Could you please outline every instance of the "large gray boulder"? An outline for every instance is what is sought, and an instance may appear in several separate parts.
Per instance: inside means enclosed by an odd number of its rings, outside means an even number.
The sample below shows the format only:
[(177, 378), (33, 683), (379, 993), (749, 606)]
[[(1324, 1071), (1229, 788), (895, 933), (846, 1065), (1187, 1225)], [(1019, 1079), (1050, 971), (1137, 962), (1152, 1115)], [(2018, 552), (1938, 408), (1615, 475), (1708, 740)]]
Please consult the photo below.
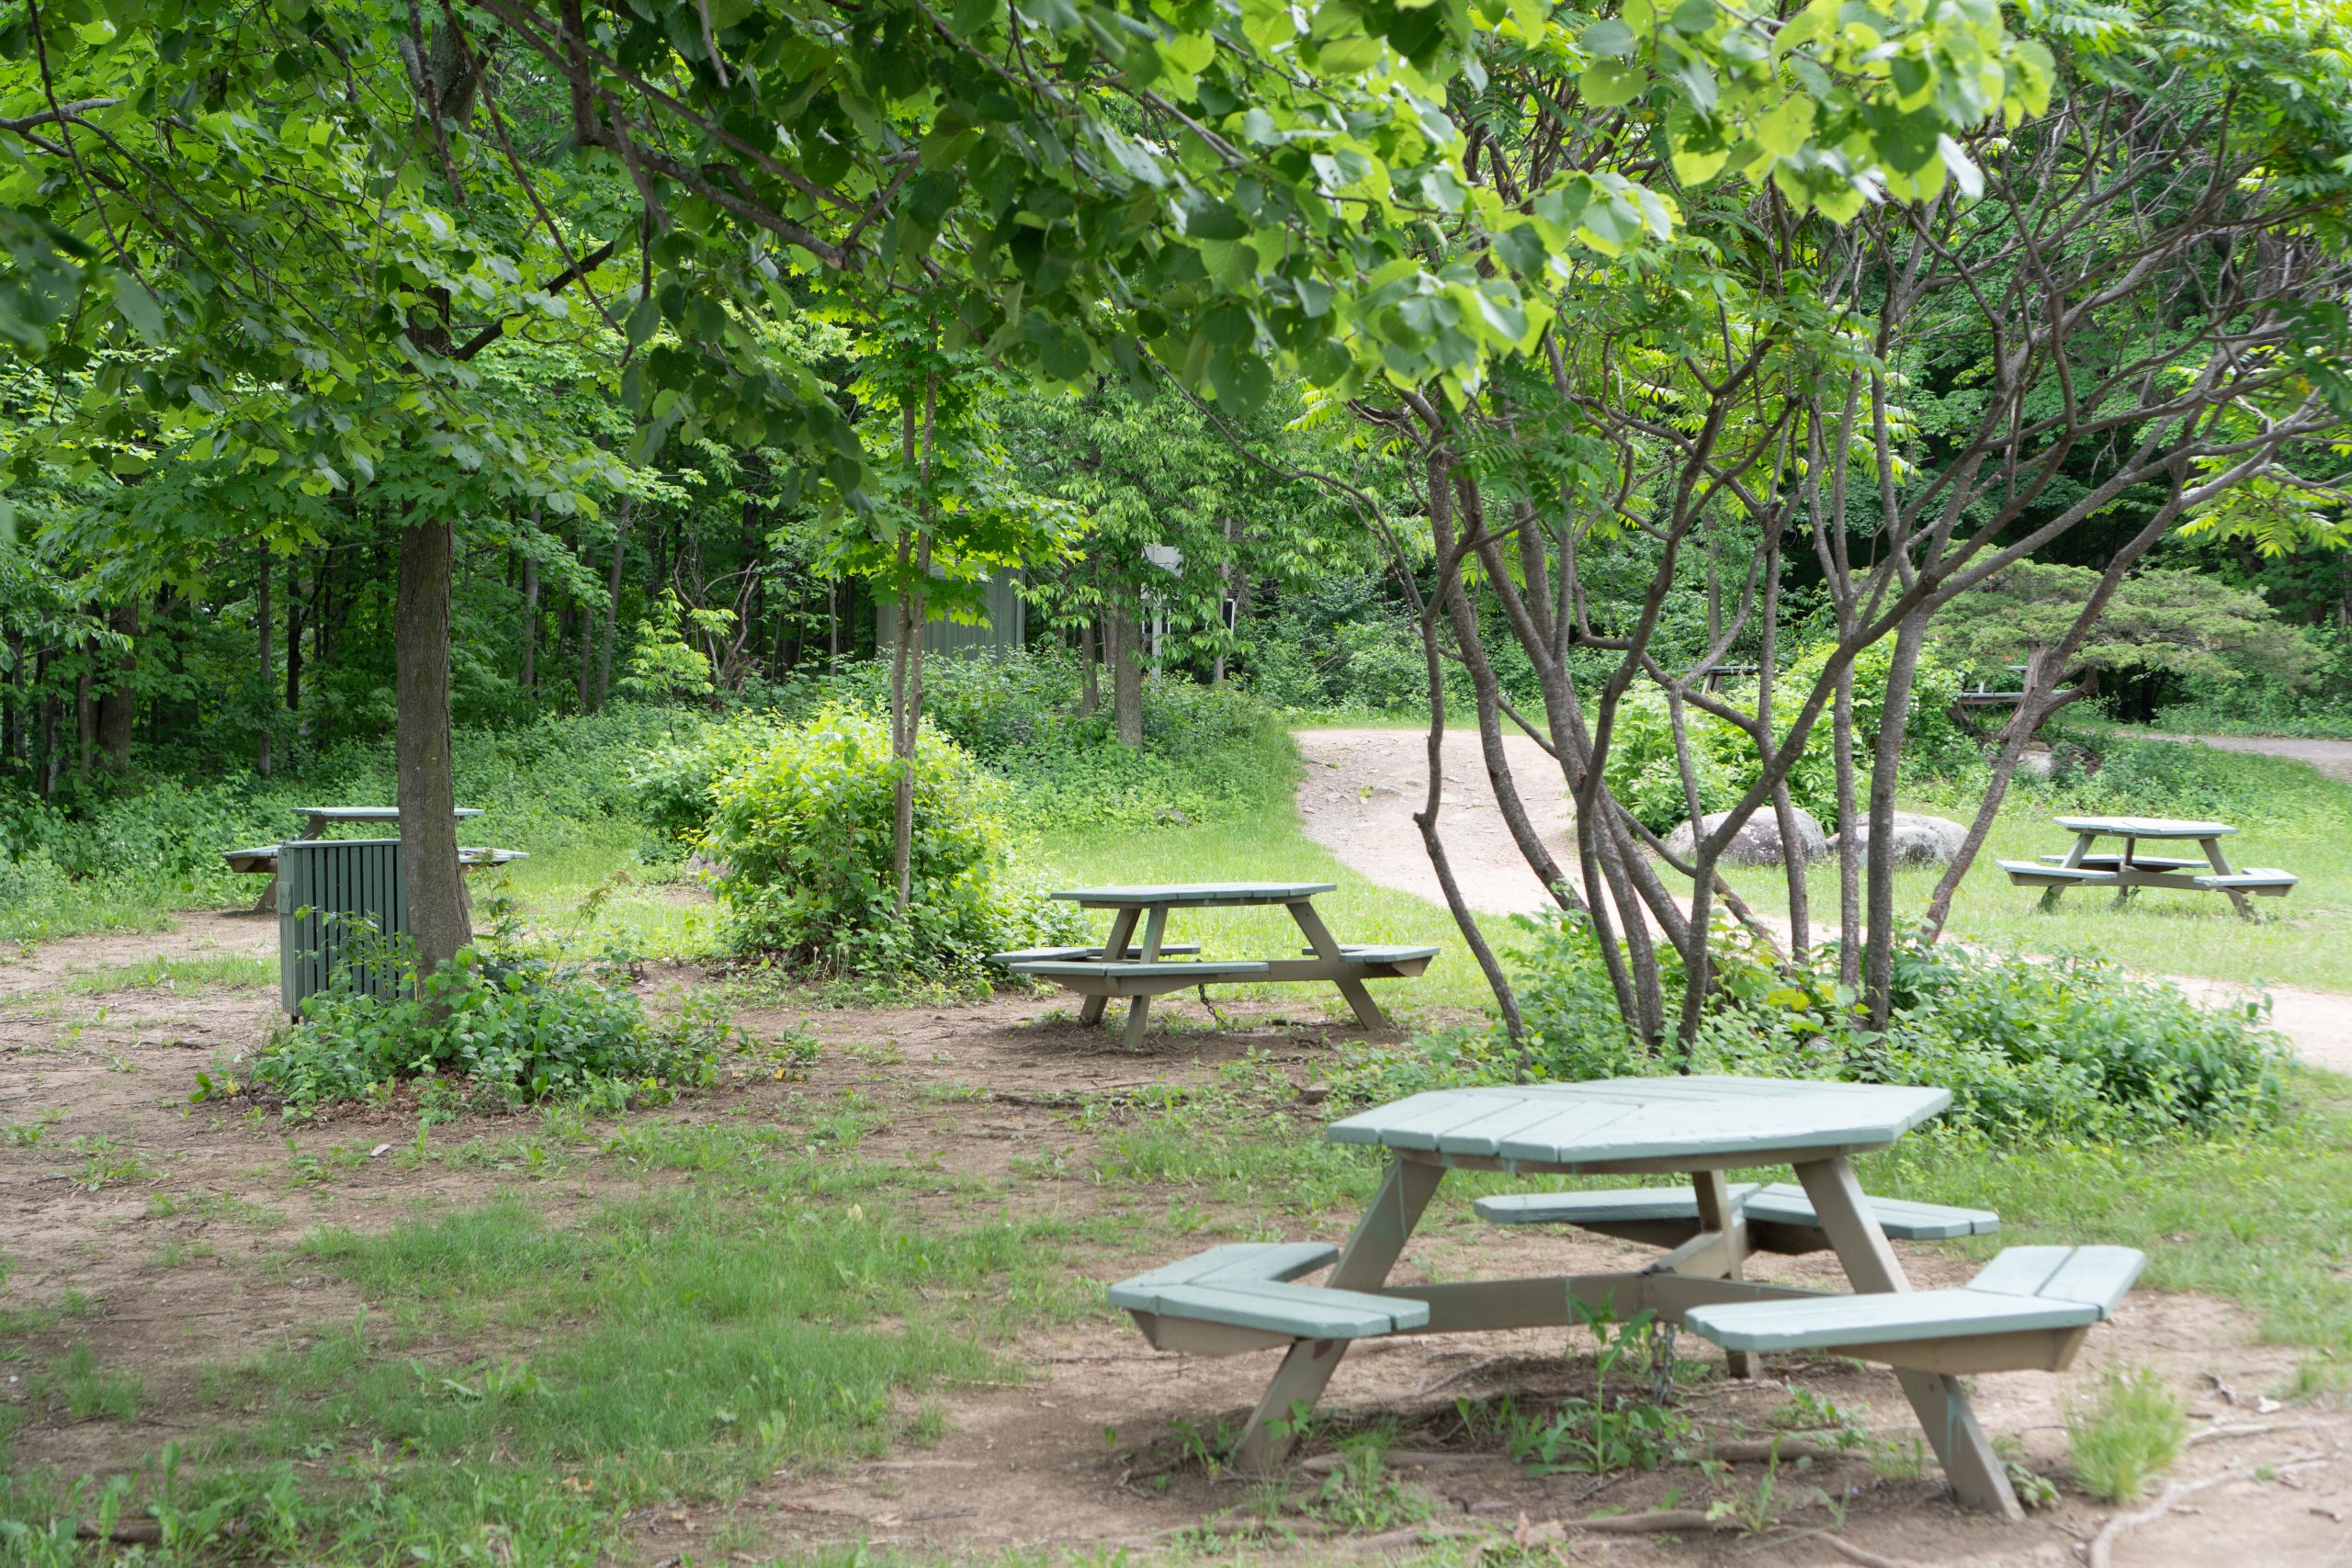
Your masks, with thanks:
[[(1952, 863), (1965, 841), (1968, 829), (1956, 821), (1928, 815), (1897, 812), (1893, 817), (1890, 831), (1895, 864), (1945, 866)], [(1871, 824), (1866, 817), (1855, 821), (1850, 831), (1855, 845), (1866, 851), (1871, 838)], [(1842, 843), (1847, 835), (1841, 834), (1838, 842)]]
[[(1736, 834), (1722, 859), (1731, 864), (1754, 865), (1783, 863), (1784, 856), (1776, 813), (1769, 805), (1758, 810)], [(1825, 859), (1829, 852), (1826, 838), (1817, 819), (1800, 808), (1792, 811), (1798, 842), (1796, 848), (1800, 858), (1806, 861)], [(1665, 840), (1668, 852), (1686, 861), (1695, 852), (1697, 836), (1692, 824), (1687, 821), (1675, 829)], [(1706, 831), (1712, 832), (1726, 819), (1729, 813), (1713, 813), (1702, 818)]]

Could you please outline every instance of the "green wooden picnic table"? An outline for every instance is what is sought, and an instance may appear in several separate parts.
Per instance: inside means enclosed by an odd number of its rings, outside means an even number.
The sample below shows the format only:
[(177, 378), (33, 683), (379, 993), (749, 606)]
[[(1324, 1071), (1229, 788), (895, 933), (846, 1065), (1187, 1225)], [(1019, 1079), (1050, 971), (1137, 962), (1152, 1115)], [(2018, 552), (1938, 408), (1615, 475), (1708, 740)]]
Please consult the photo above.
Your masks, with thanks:
[[(2252, 917), (2247, 896), (2284, 897), (2300, 880), (2292, 874), (2274, 868), (2233, 869), (2220, 841), (2238, 831), (2233, 825), (2206, 821), (2135, 817), (2062, 817), (2052, 820), (2077, 836), (2072, 848), (2062, 855), (2044, 855), (2035, 862), (2002, 861), (1997, 863), (2016, 886), (2043, 888), (2040, 908), (2054, 909), (2063, 892), (2074, 886), (2113, 886), (2116, 908), (2122, 908), (2143, 886), (2224, 893), (2241, 917)], [(2199, 858), (2141, 853), (2141, 840), (2198, 843)], [(2098, 852), (2101, 838), (2120, 838), (2123, 841), (2120, 852)]]
[[(398, 821), (400, 809), (395, 806), (305, 806), (293, 808), (306, 819), (300, 840), (317, 840), (325, 837), (329, 827), (341, 824), (373, 824)], [(269, 879), (252, 909), (258, 912), (275, 909), (279, 846), (274, 843), (221, 852), (225, 863), (233, 873), (268, 875)], [(502, 865), (527, 856), (527, 852), (461, 846), (458, 852), (460, 865), (469, 870), (485, 865)], [(483, 807), (456, 807), (455, 818), (461, 821), (483, 815)]]
[[(1379, 1028), (1386, 1021), (1363, 985), (1365, 980), (1418, 976), (1436, 954), (1435, 947), (1351, 945), (1338, 942), (1315, 909), (1313, 899), (1337, 888), (1331, 883), (1224, 883), (1098, 886), (1056, 892), (1052, 897), (1113, 912), (1110, 932), (1102, 945), (1025, 950), (991, 955), (991, 960), (1017, 973), (1052, 980), (1082, 996), (1081, 1022), (1098, 1022), (1114, 996), (1129, 1000), (1124, 1040), (1129, 1050), (1141, 1047), (1152, 997), (1216, 983), (1249, 981), (1330, 983), (1338, 987), (1364, 1028)], [(1206, 960), (1183, 956), (1199, 953), (1197, 946), (1170, 946), (1164, 942), (1170, 915), (1175, 910), (1276, 906), (1285, 907), (1307, 943), (1303, 955), (1260, 959)], [(1139, 921), (1144, 929), (1139, 943), (1134, 941)]]
[[(1569, 1325), (1582, 1309), (1625, 1320), (1643, 1310), (1724, 1346), (1740, 1374), (1750, 1352), (1846, 1354), (1891, 1365), (1961, 1500), (2014, 1519), (2021, 1516), (2005, 1471), (1977, 1422), (1959, 1377), (1997, 1369), (2062, 1370), (2137, 1278), (2141, 1254), (2120, 1247), (2016, 1247), (2001, 1253), (1966, 1289), (1913, 1292), (1888, 1239), (1982, 1235), (1998, 1226), (1993, 1213), (1871, 1198), (1860, 1190), (1849, 1156), (1890, 1145), (1951, 1104), (1943, 1088), (1694, 1076), (1437, 1090), (1351, 1115), (1327, 1128), (1329, 1141), (1386, 1148), (1392, 1156), (1376, 1196), (1342, 1250), (1305, 1242), (1227, 1244), (1111, 1288), (1156, 1348), (1212, 1356), (1284, 1347), (1286, 1353), (1244, 1431), (1237, 1457), (1247, 1465), (1276, 1463), (1353, 1340), (1402, 1333), (1446, 1333)], [(1686, 1187), (1518, 1194), (1480, 1200), (1476, 1212), (1495, 1224), (1566, 1224), (1668, 1249), (1637, 1271), (1488, 1280), (1395, 1284), (1390, 1275), (1447, 1172), (1459, 1168), (1528, 1178), (1600, 1173), (1681, 1174)], [(1742, 1264), (1752, 1252), (1834, 1251), (1856, 1294), (1744, 1280)], [(1796, 1185), (1730, 1184), (1728, 1168), (1791, 1166)], [(1329, 1263), (1325, 1285), (1293, 1282)]]

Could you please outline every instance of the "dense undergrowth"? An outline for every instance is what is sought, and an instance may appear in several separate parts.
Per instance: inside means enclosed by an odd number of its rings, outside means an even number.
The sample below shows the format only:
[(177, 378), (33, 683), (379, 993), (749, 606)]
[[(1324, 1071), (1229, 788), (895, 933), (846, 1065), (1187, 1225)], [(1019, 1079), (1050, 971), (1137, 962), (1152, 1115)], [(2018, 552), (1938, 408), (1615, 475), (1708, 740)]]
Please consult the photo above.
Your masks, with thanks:
[[(1080, 672), (1071, 660), (1052, 653), (1003, 660), (932, 660), (925, 721), (1004, 784), (1007, 819), (1041, 829), (1216, 822), (1287, 800), (1296, 766), (1278, 714), (1239, 691), (1175, 679), (1145, 682), (1143, 750), (1119, 746), (1107, 710), (1080, 716)], [(391, 803), (396, 784), (390, 739), (337, 746), (271, 778), (220, 765), (66, 788), (47, 803), (15, 786), (0, 786), (0, 939), (33, 942), (85, 931), (154, 929), (175, 909), (235, 907), (249, 901), (259, 884), (226, 868), (221, 851), (277, 840), (300, 829), (303, 805)], [(542, 853), (576, 846), (609, 851), (617, 864), (676, 858), (684, 830), (707, 818), (715, 774), (781, 727), (804, 721), (830, 706), (879, 713), (887, 702), (887, 669), (853, 663), (840, 672), (761, 688), (754, 703), (725, 714), (621, 702), (597, 715), (456, 731), (453, 755), (460, 803), (486, 810), (466, 827), (466, 840)]]

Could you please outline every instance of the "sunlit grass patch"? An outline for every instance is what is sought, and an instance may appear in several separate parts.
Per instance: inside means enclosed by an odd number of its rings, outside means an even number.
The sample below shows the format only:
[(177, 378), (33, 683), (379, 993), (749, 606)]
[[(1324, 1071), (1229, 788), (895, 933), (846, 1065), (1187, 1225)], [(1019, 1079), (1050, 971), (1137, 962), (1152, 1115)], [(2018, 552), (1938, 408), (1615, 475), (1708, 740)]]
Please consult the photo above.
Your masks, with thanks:
[(190, 956), (152, 955), (141, 960), (74, 972), (65, 978), (61, 988), (73, 994), (101, 995), (128, 990), (173, 990), (206, 987), (251, 988), (276, 985), (278, 979), (278, 964), (274, 957), (246, 953), (212, 953)]

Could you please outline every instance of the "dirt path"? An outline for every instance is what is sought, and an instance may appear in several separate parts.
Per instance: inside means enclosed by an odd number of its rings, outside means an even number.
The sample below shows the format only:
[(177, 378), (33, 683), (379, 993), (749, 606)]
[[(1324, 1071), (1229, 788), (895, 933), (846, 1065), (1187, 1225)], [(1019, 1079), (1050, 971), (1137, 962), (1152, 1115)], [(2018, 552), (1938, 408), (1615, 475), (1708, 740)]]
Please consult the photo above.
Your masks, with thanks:
[[(1425, 739), (1419, 731), (1334, 728), (1298, 731), (1295, 737), (1309, 770), (1297, 795), (1307, 833), (1368, 881), (1443, 902), (1412, 815), (1424, 799), (1427, 781)], [(1481, 913), (1534, 912), (1550, 903), (1505, 829), (1475, 734), (1448, 733), (1444, 753), (1446, 786), (1441, 829), (1468, 904)], [(2352, 995), (2271, 986), (2272, 1023), (2312, 1065), (2352, 1076)], [(2352, 770), (2352, 742), (2211, 738), (2209, 743), (2242, 750), (2276, 748), (2271, 753)], [(1549, 797), (1557, 765), (1531, 739), (1509, 736), (1513, 775), (1530, 801)], [(2211, 1006), (2241, 1006), (2256, 996), (2252, 988), (2210, 978), (2169, 976), (2186, 994)], [(1546, 840), (1564, 863), (1573, 863), (1570, 818), (1564, 801), (1544, 826)]]
[[(1308, 833), (1366, 879), (1443, 904), (1414, 818), (1427, 797), (1426, 736), (1418, 730), (1332, 728), (1298, 731), (1295, 737), (1309, 770), (1297, 795)], [(1538, 911), (1551, 903), (1505, 828), (1476, 734), (1453, 732), (1444, 738), (1444, 799), (1439, 821), (1453, 872), (1469, 907), (1484, 914)], [(1555, 761), (1532, 739), (1516, 733), (1506, 738), (1514, 781), (1556, 860), (1574, 864), (1571, 819)]]
[(2352, 783), (2352, 740), (2273, 737), (2192, 736), (2164, 734), (2152, 731), (2133, 731), (2135, 738), (2198, 744), (2235, 752), (2270, 756), (2309, 762), (2324, 774), (2342, 782)]

